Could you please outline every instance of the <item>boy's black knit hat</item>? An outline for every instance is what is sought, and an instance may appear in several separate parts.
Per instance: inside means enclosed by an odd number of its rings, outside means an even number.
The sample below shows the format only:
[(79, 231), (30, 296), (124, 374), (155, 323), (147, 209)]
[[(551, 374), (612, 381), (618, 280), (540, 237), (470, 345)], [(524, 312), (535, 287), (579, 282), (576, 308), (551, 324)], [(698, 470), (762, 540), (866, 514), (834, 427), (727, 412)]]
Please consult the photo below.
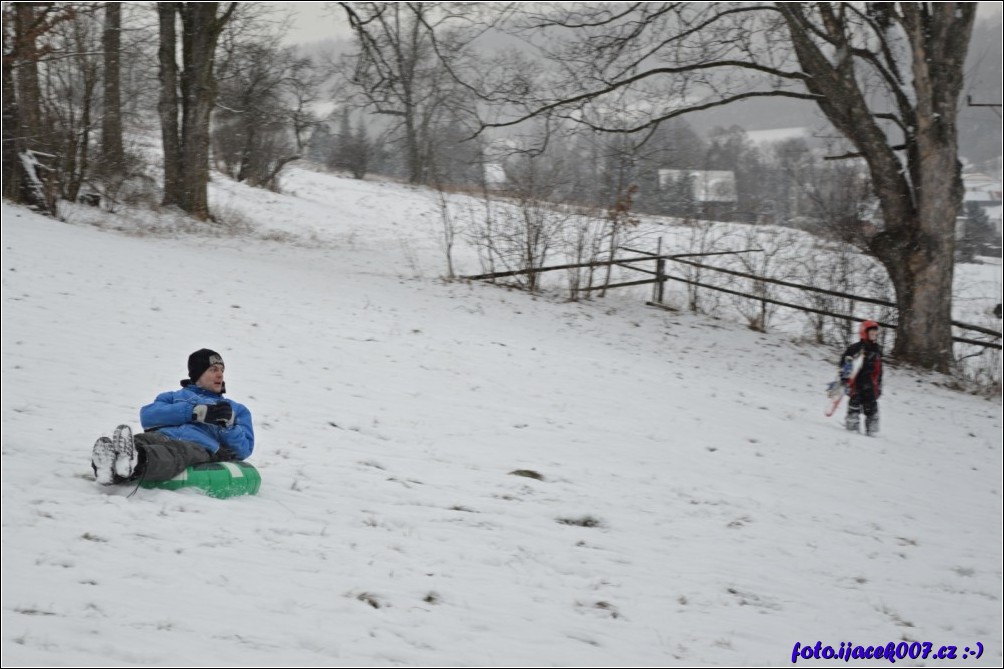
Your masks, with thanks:
[(191, 354), (188, 359), (188, 366), (189, 380), (193, 383), (197, 381), (208, 368), (215, 364), (224, 365), (222, 357), (217, 352), (204, 348), (196, 351)]

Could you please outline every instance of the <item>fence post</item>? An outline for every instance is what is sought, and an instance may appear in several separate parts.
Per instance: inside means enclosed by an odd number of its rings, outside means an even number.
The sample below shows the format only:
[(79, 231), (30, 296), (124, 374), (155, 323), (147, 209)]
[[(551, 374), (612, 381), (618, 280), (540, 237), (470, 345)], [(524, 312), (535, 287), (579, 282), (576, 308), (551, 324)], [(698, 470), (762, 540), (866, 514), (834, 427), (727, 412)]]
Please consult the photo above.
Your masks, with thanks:
[(656, 282), (654, 288), (654, 301), (660, 304), (663, 304), (665, 281), (665, 260), (662, 256), (662, 236), (658, 240), (657, 249), (656, 270)]

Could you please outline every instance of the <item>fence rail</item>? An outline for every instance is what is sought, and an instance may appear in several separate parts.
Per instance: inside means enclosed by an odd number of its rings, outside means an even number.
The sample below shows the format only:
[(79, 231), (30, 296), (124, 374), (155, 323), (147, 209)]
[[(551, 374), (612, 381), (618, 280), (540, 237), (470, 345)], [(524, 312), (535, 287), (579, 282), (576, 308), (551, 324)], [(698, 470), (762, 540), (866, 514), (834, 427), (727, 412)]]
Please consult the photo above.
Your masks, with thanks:
[[(696, 262), (686, 258), (728, 255), (760, 251), (760, 249), (706, 253), (661, 254), (661, 239), (656, 253), (620, 246), (623, 251), (634, 253), (639, 257), (621, 258), (490, 273), (459, 277), (468, 280), (484, 280), (570, 269), (606, 267), (614, 265), (649, 275), (655, 278), (579, 288), (575, 292), (584, 292), (644, 285), (655, 285), (653, 299), (646, 305), (676, 311), (663, 302), (663, 288), (666, 281), (677, 281), (696, 287), (725, 293), (801, 311), (818, 314), (853, 322), (862, 319), (855, 316), (778, 300), (762, 295), (755, 295), (669, 274), (665, 270), (665, 262), (669, 261), (760, 282), (894, 309), (898, 308), (895, 303), (884, 300), (810, 286)], [(991, 336), (995, 341), (989, 341), (953, 336), (953, 341), (966, 344), (1001, 350), (1001, 332), (981, 326), (953, 320), (950, 325), (958, 328)], [(655, 271), (638, 267), (634, 263), (655, 261)], [(897, 329), (897, 324), (878, 322), (883, 328)]]

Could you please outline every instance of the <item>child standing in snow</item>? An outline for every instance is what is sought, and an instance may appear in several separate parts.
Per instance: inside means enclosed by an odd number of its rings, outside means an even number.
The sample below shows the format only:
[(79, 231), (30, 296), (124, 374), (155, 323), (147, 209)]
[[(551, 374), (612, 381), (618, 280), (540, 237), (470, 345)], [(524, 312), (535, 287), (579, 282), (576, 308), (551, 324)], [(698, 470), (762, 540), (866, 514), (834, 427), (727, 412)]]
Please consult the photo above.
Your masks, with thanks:
[(104, 485), (134, 480), (159, 481), (170, 480), (190, 466), (211, 462), (243, 460), (250, 456), (254, 447), (254, 435), (250, 411), (244, 405), (222, 398), (226, 390), (223, 378), (225, 368), (221, 355), (209, 349), (201, 349), (189, 355), (188, 364), (189, 377), (181, 381), (182, 389), (160, 393), (152, 403), (141, 408), (140, 417), (144, 432), (134, 436), (129, 425), (120, 425), (114, 432), (112, 438), (100, 437), (92, 449), (92, 466), (98, 483)]
[[(861, 324), (859, 331), (860, 341), (848, 347), (841, 357), (839, 365), (842, 371), (848, 363), (858, 368), (857, 372), (848, 378), (842, 372), (849, 388), (849, 400), (845, 423), (848, 430), (858, 432), (860, 428), (860, 415), (864, 413), (866, 434), (870, 436), (877, 434), (879, 430), (878, 399), (881, 393), (882, 367), (882, 350), (878, 342), (879, 325), (875, 321), (867, 320)], [(860, 357), (860, 366), (854, 363)]]

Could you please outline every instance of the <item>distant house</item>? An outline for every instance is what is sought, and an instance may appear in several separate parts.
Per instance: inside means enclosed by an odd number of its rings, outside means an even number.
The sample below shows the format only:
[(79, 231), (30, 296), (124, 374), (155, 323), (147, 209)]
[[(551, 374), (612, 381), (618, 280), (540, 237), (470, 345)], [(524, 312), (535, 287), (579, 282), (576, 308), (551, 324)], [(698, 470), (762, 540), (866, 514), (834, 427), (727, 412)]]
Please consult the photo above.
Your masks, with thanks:
[(736, 192), (735, 175), (733, 171), (683, 170), (661, 169), (658, 172), (660, 190), (666, 190), (683, 178), (688, 177), (692, 180), (694, 200), (701, 203), (729, 203), (734, 204), (736, 200)]
[(490, 190), (501, 190), (507, 185), (507, 176), (503, 164), (499, 162), (488, 162), (483, 165), (484, 184)]
[(965, 203), (975, 203), (982, 207), (999, 235), (1002, 229), (1001, 213), (1004, 196), (1004, 186), (1000, 180), (981, 173), (963, 174), (964, 198)]
[(989, 220), (993, 224), (998, 235), (1002, 235), (1002, 214), (1004, 214), (1004, 209), (999, 203), (998, 206), (992, 207), (984, 207), (984, 210), (987, 214)]
[[(695, 213), (707, 219), (717, 219), (730, 220), (735, 214), (737, 199), (735, 172), (725, 170), (690, 170), (658, 169), (659, 188), (661, 192), (672, 198), (687, 199), (694, 205)], [(685, 183), (686, 179), (690, 181), (691, 191), (684, 196), (678, 192), (681, 183)], [(683, 203), (670, 201), (666, 202), (671, 212)]]
[(746, 132), (747, 138), (761, 148), (783, 141), (795, 139), (804, 139), (807, 143), (811, 143), (815, 140), (809, 127), (788, 127), (775, 129), (748, 131)]
[(982, 205), (991, 206), (1000, 206), (1002, 201), (1002, 184), (1000, 180), (981, 173), (962, 174), (965, 191), (964, 201), (969, 202), (976, 202)]

